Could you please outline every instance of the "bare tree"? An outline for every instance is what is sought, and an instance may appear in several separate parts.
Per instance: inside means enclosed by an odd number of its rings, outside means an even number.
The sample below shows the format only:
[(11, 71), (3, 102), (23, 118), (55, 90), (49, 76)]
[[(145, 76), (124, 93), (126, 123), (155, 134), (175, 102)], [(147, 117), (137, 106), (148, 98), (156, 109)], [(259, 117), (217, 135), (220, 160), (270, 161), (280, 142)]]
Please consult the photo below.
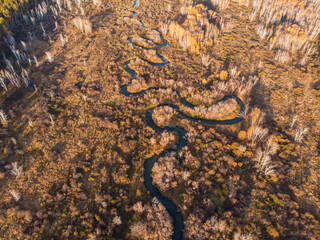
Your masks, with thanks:
[(18, 166), (18, 164), (19, 163), (15, 162), (11, 164), (12, 168), (11, 173), (12, 175), (16, 176), (16, 178), (20, 177), (20, 175), (21, 175), (23, 171), (22, 166)]
[(290, 127), (292, 128), (295, 124), (297, 120), (297, 115), (295, 115), (292, 119)]
[(210, 55), (208, 54), (202, 54), (201, 59), (202, 64), (207, 67), (209, 66), (212, 60), (211, 59)]
[(5, 115), (4, 111), (0, 109), (0, 120), (6, 123), (7, 124), (8, 124), (8, 120), (6, 115)]
[(50, 63), (52, 63), (54, 60), (52, 54), (49, 52), (45, 52), (46, 55), (49, 62)]
[(19, 201), (20, 199), (20, 194), (17, 192), (13, 190), (9, 190), (11, 191), (9, 192), (15, 200), (15, 201)]
[(300, 129), (296, 129), (295, 134), (295, 141), (299, 142), (301, 143), (303, 139), (303, 135), (309, 130), (306, 128), (302, 129), (301, 127)]

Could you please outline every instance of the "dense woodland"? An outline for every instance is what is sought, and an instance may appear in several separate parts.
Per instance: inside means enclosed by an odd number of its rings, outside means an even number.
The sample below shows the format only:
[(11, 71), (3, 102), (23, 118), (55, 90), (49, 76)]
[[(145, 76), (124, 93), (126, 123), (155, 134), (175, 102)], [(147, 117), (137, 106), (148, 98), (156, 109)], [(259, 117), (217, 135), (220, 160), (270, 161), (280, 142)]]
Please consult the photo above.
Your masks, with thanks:
[(0, 34), (3, 34), (4, 31), (6, 31), (10, 30), (10, 26), (8, 29), (8, 24), (10, 24), (10, 20), (15, 17), (20, 16), (24, 13), (29, 12), (27, 11), (31, 9), (40, 1), (34, 0), (1, 0), (0, 3)]
[[(320, 2), (316, 0), (285, 1), (281, 0), (181, 0), (177, 1), (141, 0), (135, 9), (133, 0), (57, 0), (37, 2), (0, 0), (1, 55), (0, 78), (0, 189), (0, 239), (171, 239), (175, 231), (173, 219), (163, 204), (155, 197), (151, 197), (144, 183), (145, 160), (156, 155), (160, 156), (151, 171), (154, 186), (177, 207), (184, 220), (183, 239), (231, 239), (235, 240), (278, 239), (320, 239), (320, 64)], [(169, 129), (176, 126), (184, 129), (186, 144), (176, 151), (181, 135)], [(235, 118), (242, 120), (232, 125), (210, 124), (210, 121), (225, 121)], [(130, 96), (122, 95), (122, 86), (127, 86), (128, 93), (144, 93)], [(236, 98), (219, 101), (227, 96), (236, 96), (244, 105), (243, 110)], [(148, 124), (152, 120), (159, 129), (167, 129), (158, 132)], [(169, 62), (165, 66), (157, 67), (163, 61), (162, 56)], [(138, 76), (133, 80), (128, 68)], [(152, 108), (151, 119), (146, 118)]]

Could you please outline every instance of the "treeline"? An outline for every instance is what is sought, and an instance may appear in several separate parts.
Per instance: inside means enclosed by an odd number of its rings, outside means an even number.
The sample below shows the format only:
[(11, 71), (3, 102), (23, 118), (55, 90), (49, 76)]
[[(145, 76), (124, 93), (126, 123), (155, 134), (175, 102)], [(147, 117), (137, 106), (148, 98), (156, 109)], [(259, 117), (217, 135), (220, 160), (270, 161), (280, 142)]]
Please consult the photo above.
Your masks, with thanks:
[(31, 7), (36, 5), (38, 2), (38, 0), (0, 0), (0, 35), (5, 31), (7, 30), (7, 25), (10, 19), (14, 14), (18, 14), (18, 16), (21, 12), (25, 11)]

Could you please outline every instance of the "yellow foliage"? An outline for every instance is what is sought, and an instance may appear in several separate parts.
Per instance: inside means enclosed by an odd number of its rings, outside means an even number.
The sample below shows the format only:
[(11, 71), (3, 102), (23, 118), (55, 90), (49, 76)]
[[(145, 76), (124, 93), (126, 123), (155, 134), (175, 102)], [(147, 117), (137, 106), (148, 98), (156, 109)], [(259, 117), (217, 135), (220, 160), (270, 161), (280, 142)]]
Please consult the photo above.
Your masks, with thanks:
[(218, 148), (222, 147), (222, 143), (216, 140), (213, 141), (213, 142), (217, 147)]
[(253, 130), (253, 126), (252, 126), (248, 128), (247, 131), (247, 137), (249, 140), (252, 136)]
[(240, 131), (238, 134), (238, 138), (241, 140), (245, 140), (247, 136), (247, 135), (246, 131)]
[(5, 127), (9, 126), (8, 125), (5, 121), (1, 120), (0, 121), (1, 125)]
[[(207, 11), (207, 7), (201, 4), (194, 6), (189, 6), (187, 10), (188, 11), (187, 18), (181, 26), (176, 22), (171, 22), (169, 26), (169, 35), (177, 39), (184, 48), (187, 48), (194, 52), (200, 53), (200, 49), (203, 47), (203, 43), (208, 46), (213, 44), (213, 39), (211, 35), (206, 34), (206, 31), (203, 31), (203, 28), (208, 29), (218, 35), (219, 30), (216, 26), (209, 22), (209, 17), (214, 13), (211, 11)], [(202, 22), (200, 27), (199, 22)]]
[(19, 12), (19, 10), (22, 10), (29, 6), (30, 0), (20, 0), (16, 1), (12, 0), (3, 0), (5, 1), (0, 1), (0, 33), (4, 30), (6, 30), (6, 23), (7, 23), (9, 18), (11, 17), (13, 12)]
[(221, 71), (219, 76), (222, 81), (223, 81), (227, 80), (228, 74), (228, 72), (226, 71)]
[(234, 142), (230, 145), (232, 149), (237, 150), (238, 148), (238, 143), (236, 142)]
[(278, 177), (274, 176), (271, 176), (270, 179), (271, 181), (276, 182), (278, 181)]
[[(251, 114), (250, 114), (251, 116), (252, 122), (254, 125), (259, 118), (261, 114), (261, 110), (258, 108), (254, 108)], [(249, 133), (248, 136), (250, 136)]]
[(205, 180), (205, 184), (209, 186), (212, 185), (211, 181), (207, 180)]
[(279, 236), (279, 234), (277, 230), (272, 226), (267, 226), (267, 231), (270, 236), (274, 238), (280, 237)]
[(136, 193), (136, 197), (137, 195), (138, 197), (142, 195), (141, 191), (138, 189), (137, 189)]
[(246, 151), (244, 154), (244, 156), (248, 157), (252, 157), (253, 156), (253, 152), (249, 151)]

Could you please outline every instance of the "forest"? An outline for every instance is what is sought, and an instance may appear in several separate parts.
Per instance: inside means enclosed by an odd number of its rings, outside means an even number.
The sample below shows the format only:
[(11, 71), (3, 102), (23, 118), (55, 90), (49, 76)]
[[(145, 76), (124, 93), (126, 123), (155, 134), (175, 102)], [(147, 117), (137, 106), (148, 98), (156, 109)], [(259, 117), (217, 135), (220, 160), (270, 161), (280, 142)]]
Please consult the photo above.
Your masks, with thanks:
[(9, 25), (11, 19), (26, 12), (33, 7), (38, 3), (38, 0), (1, 0), (0, 3), (0, 34), (1, 34), (5, 31), (11, 30), (8, 27), (8, 23)]
[(270, 239), (320, 239), (320, 2), (316, 0), (165, 0), (52, 0), (48, 1), (0, 0), (0, 213), (0, 239), (146, 239), (189, 239), (193, 240), (214, 239), (247, 240)]

